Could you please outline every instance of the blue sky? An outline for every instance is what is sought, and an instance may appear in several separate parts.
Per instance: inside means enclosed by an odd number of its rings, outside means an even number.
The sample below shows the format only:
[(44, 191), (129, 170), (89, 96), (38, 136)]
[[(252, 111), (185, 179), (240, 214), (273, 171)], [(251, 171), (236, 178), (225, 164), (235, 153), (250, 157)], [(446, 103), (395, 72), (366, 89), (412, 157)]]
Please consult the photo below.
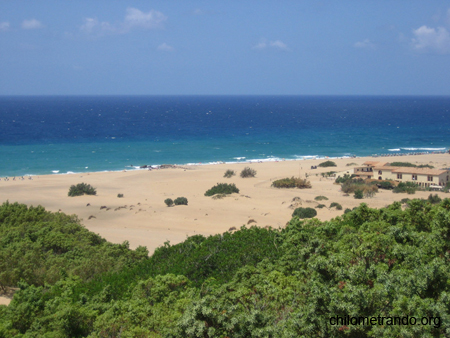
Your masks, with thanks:
[(0, 95), (216, 95), (450, 95), (450, 1), (387, 0), (309, 1), (125, 1), (43, 1), (0, 0)]

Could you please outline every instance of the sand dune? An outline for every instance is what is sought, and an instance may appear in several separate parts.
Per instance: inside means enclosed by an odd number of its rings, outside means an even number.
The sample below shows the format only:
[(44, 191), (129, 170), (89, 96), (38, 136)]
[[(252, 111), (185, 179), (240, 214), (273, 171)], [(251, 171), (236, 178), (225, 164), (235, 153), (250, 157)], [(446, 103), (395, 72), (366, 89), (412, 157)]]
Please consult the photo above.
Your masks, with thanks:
[[(369, 157), (350, 159), (333, 159), (339, 167), (309, 169), (325, 160), (311, 160), (188, 166), (184, 168), (79, 174), (38, 176), (32, 180), (0, 181), (0, 201), (18, 202), (36, 206), (41, 205), (49, 210), (78, 215), (82, 223), (90, 230), (99, 234), (111, 242), (118, 243), (128, 240), (132, 249), (142, 245), (147, 247), (151, 253), (157, 247), (168, 241), (173, 244), (181, 242), (188, 236), (197, 234), (208, 235), (222, 233), (233, 227), (238, 228), (252, 220), (251, 225), (277, 227), (283, 227), (290, 219), (295, 205), (316, 207), (315, 196), (325, 195), (329, 200), (324, 202), (328, 207), (331, 202), (339, 202), (344, 208), (352, 208), (364, 202), (373, 207), (383, 207), (395, 201), (409, 196), (381, 190), (371, 199), (357, 200), (340, 192), (340, 186), (335, 184), (333, 179), (322, 178), (320, 173), (332, 170), (346, 172), (352, 169), (345, 164), (352, 163), (362, 164), (364, 161), (377, 159)], [(432, 163), (436, 168), (448, 167), (450, 163), (450, 154), (430, 154), (383, 158), (379, 160), (396, 161), (407, 161), (417, 164)], [(271, 182), (276, 179), (299, 175), (304, 178), (307, 174), (313, 189), (276, 189), (271, 187)], [(220, 182), (233, 183), (240, 189), (240, 193), (216, 200), (204, 196), (205, 191)], [(97, 196), (68, 197), (67, 193), (70, 185), (83, 182), (88, 183), (97, 188)], [(232, 169), (239, 173), (246, 165), (257, 170), (257, 177), (241, 179), (238, 175), (228, 179), (223, 177), (225, 170)], [(165, 198), (173, 198), (185, 196), (189, 202), (188, 206), (167, 207), (164, 203)], [(323, 208), (318, 210), (318, 219), (328, 220), (344, 213), (334, 209)], [(414, 197), (427, 197), (429, 192), (418, 192)], [(295, 197), (300, 197), (300, 202), (292, 202)], [(123, 199), (116, 196), (120, 193), (124, 194)]]

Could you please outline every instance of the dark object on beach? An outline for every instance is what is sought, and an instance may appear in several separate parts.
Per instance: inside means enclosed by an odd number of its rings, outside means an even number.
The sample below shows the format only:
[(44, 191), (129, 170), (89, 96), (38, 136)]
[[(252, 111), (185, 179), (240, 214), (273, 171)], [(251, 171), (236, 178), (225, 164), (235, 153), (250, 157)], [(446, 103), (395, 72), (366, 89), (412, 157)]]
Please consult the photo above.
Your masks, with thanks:
[(188, 201), (187, 198), (183, 197), (179, 197), (175, 199), (174, 202), (175, 205), (188, 205)]
[(101, 205), (100, 210), (105, 209), (107, 209), (107, 206), (102, 206)]
[(140, 166), (141, 169), (147, 168), (149, 166), (145, 165)]
[(69, 190), (68, 195), (69, 196), (71, 197), (85, 195), (83, 194), (90, 195), (96, 195), (96, 189), (94, 188), (89, 184), (84, 183), (80, 183), (76, 185), (72, 185)]
[(125, 196), (121, 193), (120, 193), (116, 196), (119, 198), (123, 198)]
[(300, 207), (295, 209), (292, 215), (292, 217), (307, 218), (312, 218), (316, 216), (317, 215), (317, 211), (315, 209), (311, 208), (306, 208)]
[(253, 169), (249, 167), (245, 167), (241, 172), (240, 175), (242, 178), (255, 177), (256, 175), (256, 170)]
[(335, 162), (331, 161), (326, 161), (321, 163), (317, 166), (322, 167), (335, 167), (337, 166)]
[(164, 164), (162, 165), (158, 168), (163, 169), (178, 168), (178, 166), (170, 164)]
[(317, 166), (311, 166), (311, 169), (317, 169)]
[(90, 206), (90, 202), (89, 204), (88, 202), (86, 206)]
[(90, 215), (88, 219), (91, 220), (89, 219), (97, 218), (93, 215)]
[(169, 207), (171, 207), (174, 203), (174, 201), (170, 198), (168, 198), (164, 200), (164, 203)]

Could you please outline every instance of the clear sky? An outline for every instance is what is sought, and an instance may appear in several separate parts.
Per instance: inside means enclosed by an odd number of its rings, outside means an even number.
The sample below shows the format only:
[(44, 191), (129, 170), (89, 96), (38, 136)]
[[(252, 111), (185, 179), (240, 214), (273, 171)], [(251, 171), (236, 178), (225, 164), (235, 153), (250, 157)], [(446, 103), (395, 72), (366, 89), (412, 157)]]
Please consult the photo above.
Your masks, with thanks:
[(123, 0), (59, 1), (0, 0), (0, 95), (161, 95), (215, 95), (422, 95), (450, 95), (450, 1), (418, 0), (274, 1), (170, 1), (133, 1)]

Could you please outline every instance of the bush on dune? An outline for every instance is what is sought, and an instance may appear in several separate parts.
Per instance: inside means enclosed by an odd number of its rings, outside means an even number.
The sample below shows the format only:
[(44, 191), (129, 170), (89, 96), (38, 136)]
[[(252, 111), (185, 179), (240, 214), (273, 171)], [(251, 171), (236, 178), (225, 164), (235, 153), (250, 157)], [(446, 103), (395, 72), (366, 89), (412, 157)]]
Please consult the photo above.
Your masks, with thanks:
[(235, 171), (233, 170), (226, 170), (225, 175), (224, 173), (224, 178), (231, 178), (231, 177), (236, 175)]
[(187, 198), (183, 197), (178, 197), (173, 201), (175, 205), (188, 205), (188, 201)]
[(312, 218), (316, 216), (317, 215), (317, 211), (315, 209), (311, 208), (306, 208), (300, 207), (295, 209), (292, 215), (292, 217), (305, 218)]
[(324, 162), (323, 162), (318, 165), (320, 167), (335, 167), (337, 166), (335, 162), (329, 160)]
[(226, 194), (239, 193), (239, 189), (234, 185), (236, 184), (221, 183), (217, 183), (215, 186), (206, 191), (204, 195), (207, 196), (212, 196), (218, 194)]
[(311, 188), (311, 186), (310, 182), (305, 179), (304, 179), (293, 177), (289, 178), (286, 178), (277, 180), (272, 183), (272, 186), (276, 188), (297, 188), (302, 189), (307, 188)]
[(249, 167), (246, 167), (241, 171), (240, 176), (241, 178), (245, 178), (254, 177), (256, 176), (256, 170), (253, 169)]
[(83, 183), (79, 183), (79, 184), (71, 186), (68, 193), (68, 196), (72, 197), (84, 195), (84, 194), (89, 195), (96, 195), (96, 189), (94, 188), (89, 184)]

